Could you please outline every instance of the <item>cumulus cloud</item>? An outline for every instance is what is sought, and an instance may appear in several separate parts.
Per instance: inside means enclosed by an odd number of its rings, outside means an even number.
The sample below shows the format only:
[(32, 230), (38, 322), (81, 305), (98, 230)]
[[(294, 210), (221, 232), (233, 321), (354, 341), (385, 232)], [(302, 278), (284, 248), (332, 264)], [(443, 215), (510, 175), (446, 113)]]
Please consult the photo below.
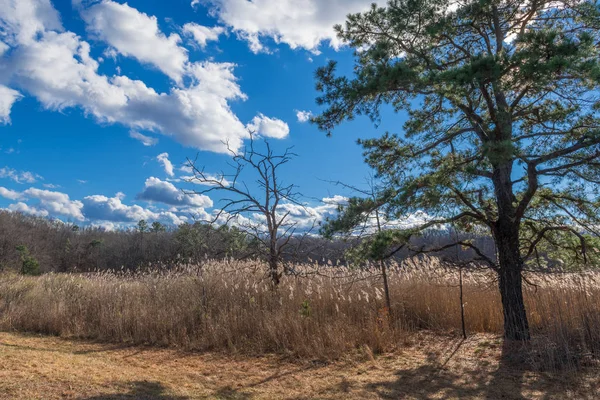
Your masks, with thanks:
[(223, 140), (229, 140), (232, 147), (240, 147), (247, 133), (243, 125), (229, 108), (228, 100), (245, 99), (233, 76), (233, 64), (204, 63), (193, 66), (195, 82), (188, 88), (173, 88), (170, 93), (158, 93), (141, 82), (124, 76), (115, 76), (111, 78), (98, 74), (98, 63), (89, 56), (90, 46), (73, 34), (49, 32), (39, 41), (17, 49), (8, 60), (15, 70), (13, 78), (19, 86), (39, 99), (46, 108), (57, 110), (79, 106), (102, 122), (113, 123), (118, 122), (135, 129), (143, 129), (171, 135), (182, 144), (208, 150), (226, 152)]
[(22, 96), (18, 91), (14, 90), (0, 84), (0, 124), (9, 124), (11, 121), (10, 116), (12, 107)]
[(310, 111), (306, 111), (296, 110), (296, 114), (298, 121), (298, 122), (303, 123), (307, 122), (313, 117), (313, 113)]
[[(92, 57), (90, 45), (72, 32), (64, 31), (57, 13), (48, 0), (0, 0), (0, 27), (4, 41), (13, 49), (0, 59), (0, 67), (3, 71), (2, 84), (37, 98), (45, 108), (52, 110), (80, 107), (87, 114), (104, 123), (120, 123), (138, 132), (143, 131), (157, 132), (172, 137), (183, 145), (216, 152), (228, 152), (224, 142), (228, 142), (231, 148), (240, 149), (244, 139), (250, 137), (245, 127), (231, 109), (230, 102), (247, 100), (234, 74), (235, 64), (205, 61), (190, 63), (184, 50), (176, 45), (176, 37), (161, 34), (154, 19), (128, 6), (105, 1), (83, 10), (83, 14), (90, 13), (96, 8), (97, 18), (88, 17), (93, 32), (98, 24), (98, 34), (112, 46), (118, 46), (118, 51), (155, 66), (177, 80), (180, 74), (186, 75), (185, 83), (172, 87), (168, 92), (157, 92), (141, 81), (118, 75), (111, 76), (100, 74), (98, 61)], [(135, 50), (137, 33), (130, 38), (121, 39), (122, 33), (115, 30), (124, 22), (120, 19), (104, 33), (105, 14), (115, 11), (132, 17), (132, 24), (141, 23), (154, 25), (150, 29), (144, 28), (144, 35), (152, 34), (156, 45), (167, 49), (153, 49), (157, 57), (152, 56), (141, 42), (142, 49)], [(5, 99), (2, 115), (6, 118), (9, 102)], [(162, 59), (173, 59), (169, 64)]]
[[(123, 203), (125, 195), (119, 192), (113, 197), (98, 195), (87, 196), (82, 201), (70, 199), (69, 195), (59, 192), (32, 188), (19, 192), (0, 187), (0, 196), (19, 202), (8, 206), (8, 210), (25, 214), (46, 217), (66, 217), (89, 223), (96, 226), (107, 224), (116, 227), (137, 222), (142, 219), (150, 221), (162, 221), (169, 224), (179, 225), (189, 220), (182, 210), (161, 210), (145, 208), (139, 205), (128, 205)], [(204, 210), (195, 206), (200, 202), (196, 199), (185, 205), (197, 215), (207, 215)], [(202, 204), (212, 204), (209, 199)], [(35, 204), (30, 203), (37, 200)]]
[(288, 136), (290, 131), (288, 124), (281, 120), (275, 118), (271, 118), (267, 117), (261, 113), (257, 116), (247, 125), (247, 129), (251, 132), (255, 133), (262, 136), (272, 138), (278, 139), (282, 139)]
[(139, 141), (145, 146), (150, 147), (155, 145), (158, 143), (158, 139), (144, 135), (136, 131), (132, 130), (131, 132), (130, 130), (130, 137)]
[(277, 43), (285, 43), (293, 49), (302, 48), (317, 53), (320, 45), (323, 41), (329, 42), (332, 47), (339, 48), (342, 44), (333, 30), (334, 24), (343, 23), (347, 14), (364, 11), (368, 9), (373, 0), (306, 0), (302, 1), (294, 0), (204, 0), (212, 5), (213, 11), (224, 24), (231, 27), (233, 31), (248, 42), (252, 51), (259, 52), (267, 50), (261, 39), (270, 38)]
[(17, 202), (19, 203), (9, 205), (8, 210), (15, 212), (19, 212), (24, 214), (36, 216), (41, 217), (47, 217), (50, 215), (48, 211), (44, 209), (40, 209), (32, 206), (26, 205), (28, 204), (21, 202)]
[(0, 187), (0, 197), (3, 197), (12, 200), (18, 200), (24, 197), (22, 194), (13, 190), (8, 189), (4, 187)]
[(194, 23), (189, 23), (184, 25), (182, 29), (185, 35), (192, 37), (195, 42), (200, 48), (204, 49), (209, 41), (218, 41), (220, 35), (226, 32), (225, 28), (217, 26), (215, 27), (208, 27), (204, 26)]
[(161, 163), (167, 175), (172, 176), (170, 177), (174, 176), (174, 167), (168, 157), (169, 157), (168, 153), (163, 153), (159, 155), (156, 158), (159, 163)]
[[(338, 214), (338, 209), (340, 205), (346, 205), (348, 202), (348, 198), (340, 195), (336, 195), (332, 197), (323, 198), (319, 205), (307, 204), (284, 203), (279, 205), (276, 212), (279, 219), (287, 214), (285, 224), (294, 228), (296, 233), (305, 233), (310, 232), (315, 233), (315, 229), (321, 223), (330, 218), (335, 218)], [(216, 223), (229, 223), (238, 226), (249, 228), (259, 232), (268, 233), (265, 216), (259, 213), (253, 213), (241, 216), (231, 219), (228, 214), (224, 213)], [(417, 226), (423, 224), (431, 219), (428, 215), (422, 212), (418, 212), (399, 219), (391, 220), (382, 219), (380, 221), (384, 229), (404, 229)], [(376, 218), (372, 218), (371, 220), (367, 221), (366, 225), (356, 230), (356, 234), (374, 233), (378, 230)], [(220, 212), (216, 210), (212, 214)]]
[(23, 192), (23, 195), (28, 198), (35, 199), (39, 201), (38, 209), (43, 209), (54, 215), (58, 215), (73, 218), (81, 221), (85, 220), (82, 211), (83, 203), (77, 200), (73, 201), (67, 194), (59, 192), (39, 189), (35, 188), (30, 188)]
[(169, 211), (163, 212), (155, 212), (137, 205), (127, 205), (122, 202), (122, 196), (118, 195), (111, 198), (100, 195), (94, 195), (83, 198), (83, 211), (88, 219), (96, 221), (102, 221), (114, 223), (130, 223), (137, 222), (141, 220), (163, 220), (176, 225), (182, 224), (187, 221), (187, 217), (183, 216), (179, 216), (174, 213)]
[(0, 178), (7, 178), (12, 180), (17, 183), (35, 183), (39, 179), (44, 179), (40, 175), (27, 171), (18, 171), (11, 168), (5, 167), (0, 169)]
[(37, 35), (46, 31), (46, 30), (63, 31), (63, 27), (61, 21), (60, 16), (49, 0), (0, 0), (0, 28), (3, 40), (6, 44), (12, 47), (18, 44), (28, 43), (34, 40)]
[(164, 181), (154, 177), (151, 177), (146, 180), (144, 190), (138, 194), (137, 199), (152, 202), (160, 203), (173, 206), (180, 207), (205, 208), (209, 208), (213, 206), (213, 202), (208, 196), (197, 194), (185, 194), (180, 190), (175, 187), (172, 183)]
[[(22, 192), (18, 192), (0, 187), (0, 196), (13, 200), (22, 200), (17, 203), (10, 205), (8, 209), (12, 211), (22, 212), (26, 214), (41, 216), (61, 216), (75, 219), (81, 221), (85, 220), (82, 211), (83, 204), (79, 201), (71, 200), (67, 194), (59, 192), (34, 188), (30, 188)], [(37, 200), (37, 204), (33, 205), (25, 204), (31, 200)]]
[(173, 34), (167, 37), (160, 29), (156, 17), (147, 15), (130, 6), (126, 3), (122, 4), (113, 1), (105, 0), (94, 5), (88, 9), (84, 9), (81, 14), (87, 25), (88, 31), (95, 37), (107, 43), (124, 56), (135, 58), (141, 62), (153, 65), (176, 82), (181, 82), (188, 59), (187, 50), (179, 45), (181, 39), (179, 35)]

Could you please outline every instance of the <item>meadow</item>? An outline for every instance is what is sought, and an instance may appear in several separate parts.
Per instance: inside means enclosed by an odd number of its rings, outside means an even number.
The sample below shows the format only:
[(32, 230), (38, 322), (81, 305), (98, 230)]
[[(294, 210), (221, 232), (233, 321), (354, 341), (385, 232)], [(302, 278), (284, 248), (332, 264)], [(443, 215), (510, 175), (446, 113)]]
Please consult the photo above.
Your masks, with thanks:
[[(243, 355), (277, 354), (299, 360), (335, 361), (357, 354), (373, 356), (398, 351), (419, 332), (461, 337), (461, 308), (458, 270), (433, 258), (420, 257), (389, 265), (389, 279), (392, 309), (386, 309), (380, 276), (375, 269), (356, 270), (343, 266), (310, 264), (294, 265), (295, 275), (286, 275), (275, 291), (265, 275), (265, 265), (259, 261), (207, 261), (198, 265), (182, 265), (169, 271), (159, 266), (139, 272), (109, 271), (93, 273), (47, 274), (37, 277), (5, 273), (0, 276), (0, 330), (10, 332), (29, 332), (75, 339), (89, 339), (100, 342), (175, 348), (188, 351), (207, 351)], [(525, 292), (533, 339), (522, 354), (524, 362), (538, 371), (575, 371), (594, 364), (600, 348), (600, 274), (596, 272), (576, 273), (526, 273)], [(463, 300), (467, 334), (492, 334), (498, 336), (502, 333), (501, 306), (495, 276), (491, 271), (467, 268), (463, 272)]]

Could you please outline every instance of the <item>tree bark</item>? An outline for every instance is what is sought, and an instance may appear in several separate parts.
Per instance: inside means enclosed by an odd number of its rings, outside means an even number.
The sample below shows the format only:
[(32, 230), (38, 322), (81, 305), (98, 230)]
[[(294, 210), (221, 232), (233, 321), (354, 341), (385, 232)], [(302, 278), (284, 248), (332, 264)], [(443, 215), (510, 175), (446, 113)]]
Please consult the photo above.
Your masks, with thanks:
[(504, 321), (504, 335), (506, 339), (517, 341), (526, 341), (530, 339), (529, 325), (525, 307), (522, 289), (522, 273), (523, 267), (518, 244), (518, 235), (517, 238), (500, 234), (497, 239), (499, 262), (499, 287), (502, 301)]
[(497, 248), (499, 267), (498, 265), (499, 288), (502, 300), (504, 323), (504, 336), (506, 340), (525, 341), (530, 339), (529, 327), (522, 290), (522, 280), (523, 262), (520, 251), (519, 235), (520, 231), (520, 221), (516, 214), (516, 199), (513, 192), (511, 179), (512, 163), (508, 162), (495, 167), (493, 175), (493, 180), (498, 208), (498, 218), (493, 229), (493, 233)]
[(528, 321), (522, 291), (522, 278), (520, 272), (512, 270), (500, 271), (499, 281), (503, 307), (504, 323), (504, 335), (507, 340), (518, 341), (526, 341), (530, 339), (530, 335)]
[(269, 275), (271, 279), (275, 288), (279, 285), (280, 281), (278, 256), (277, 251), (272, 245), (271, 247), (269, 257)]

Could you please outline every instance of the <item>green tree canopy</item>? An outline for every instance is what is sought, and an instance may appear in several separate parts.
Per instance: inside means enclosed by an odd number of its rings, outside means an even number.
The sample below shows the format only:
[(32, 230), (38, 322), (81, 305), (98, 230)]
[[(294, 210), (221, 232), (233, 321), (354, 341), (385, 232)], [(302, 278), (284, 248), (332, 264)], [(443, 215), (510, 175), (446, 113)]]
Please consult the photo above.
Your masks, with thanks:
[(510, 339), (529, 339), (529, 333), (522, 293), (522, 270), (529, 263), (543, 263), (540, 254), (569, 254), (563, 261), (579, 265), (597, 263), (597, 240), (599, 236), (600, 130), (600, 53), (600, 9), (598, 1), (488, 0), (451, 2), (436, 0), (392, 0), (384, 7), (373, 6), (368, 12), (348, 16), (345, 26), (336, 27), (339, 37), (356, 50), (354, 77), (338, 76), (335, 61), (317, 71), (317, 89), (322, 92), (317, 102), (327, 108), (313, 121), (329, 134), (338, 124), (364, 114), (379, 123), (382, 106), (406, 112), (409, 118), (399, 130), (374, 139), (361, 140), (367, 161), (387, 183), (388, 189), (382, 199), (390, 215), (399, 217), (422, 209), (435, 218), (417, 229), (425, 229), (436, 224), (452, 223), (463, 229), (478, 227), (489, 231), (496, 241), (497, 258), (485, 260), (498, 273), (505, 320), (505, 336)]

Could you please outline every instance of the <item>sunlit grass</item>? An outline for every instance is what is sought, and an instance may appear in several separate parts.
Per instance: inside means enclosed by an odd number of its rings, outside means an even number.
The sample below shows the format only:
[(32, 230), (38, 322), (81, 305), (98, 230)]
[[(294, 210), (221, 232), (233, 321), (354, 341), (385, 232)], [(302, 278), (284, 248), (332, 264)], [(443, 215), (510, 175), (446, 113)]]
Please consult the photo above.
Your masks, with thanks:
[[(37, 278), (6, 274), (0, 277), (0, 329), (32, 332), (105, 341), (178, 347), (196, 350), (223, 350), (247, 353), (279, 353), (302, 357), (335, 358), (366, 346), (376, 352), (390, 351), (400, 347), (410, 333), (422, 329), (447, 332), (460, 330), (460, 303), (457, 271), (442, 265), (435, 259), (420, 259), (392, 265), (390, 270), (391, 314), (385, 308), (380, 278), (375, 271), (360, 271), (338, 266), (297, 265), (293, 268), (301, 276), (286, 276), (278, 289), (274, 291), (264, 273), (266, 267), (259, 261), (208, 261), (202, 265), (183, 265), (176, 270), (166, 270), (157, 265), (155, 269), (137, 273), (109, 272), (86, 274), (48, 274)], [(536, 357), (561, 366), (577, 367), (583, 360), (595, 358), (600, 350), (600, 286), (597, 272), (559, 275), (528, 274), (525, 289), (527, 307), (535, 340), (544, 344), (536, 347)], [(494, 274), (489, 271), (465, 271), (464, 281), (466, 323), (469, 332), (502, 333), (501, 305)]]

